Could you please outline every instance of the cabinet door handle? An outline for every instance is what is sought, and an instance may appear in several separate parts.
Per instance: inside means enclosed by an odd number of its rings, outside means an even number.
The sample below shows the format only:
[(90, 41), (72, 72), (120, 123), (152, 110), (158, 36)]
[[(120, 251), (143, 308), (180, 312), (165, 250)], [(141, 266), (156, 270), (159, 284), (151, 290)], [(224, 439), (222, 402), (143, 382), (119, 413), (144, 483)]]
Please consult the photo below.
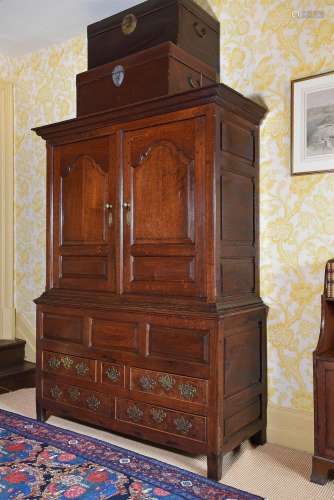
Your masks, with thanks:
[(130, 203), (124, 202), (123, 205), (123, 207), (126, 211), (126, 222), (128, 226), (131, 226), (131, 207)]
[(108, 203), (106, 203), (105, 206), (105, 208), (109, 211), (108, 216), (108, 225), (111, 226), (113, 222), (113, 215), (112, 211), (113, 205)]

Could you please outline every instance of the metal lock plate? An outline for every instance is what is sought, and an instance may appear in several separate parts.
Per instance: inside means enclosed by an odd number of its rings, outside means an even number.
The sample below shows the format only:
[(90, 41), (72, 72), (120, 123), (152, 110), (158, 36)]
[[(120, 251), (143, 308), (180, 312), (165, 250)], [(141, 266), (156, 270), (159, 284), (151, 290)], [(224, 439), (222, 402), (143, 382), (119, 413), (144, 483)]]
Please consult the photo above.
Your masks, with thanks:
[(116, 65), (112, 72), (112, 78), (113, 82), (116, 87), (120, 87), (122, 84), (124, 80), (125, 76), (125, 70), (123, 66), (121, 65)]
[(122, 31), (124, 35), (128, 35), (132, 34), (135, 30), (137, 26), (138, 21), (135, 15), (133, 14), (127, 14), (123, 19), (121, 27), (122, 27)]

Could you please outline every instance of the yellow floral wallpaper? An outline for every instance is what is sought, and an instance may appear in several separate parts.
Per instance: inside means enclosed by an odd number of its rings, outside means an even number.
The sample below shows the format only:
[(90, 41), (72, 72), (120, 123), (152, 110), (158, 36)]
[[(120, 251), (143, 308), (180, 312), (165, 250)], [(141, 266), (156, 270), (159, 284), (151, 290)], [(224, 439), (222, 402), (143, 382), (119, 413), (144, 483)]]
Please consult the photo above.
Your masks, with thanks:
[[(333, 1), (225, 0), (197, 0), (201, 5), (214, 12), (221, 20), (221, 80), (248, 96), (262, 101), (268, 106), (269, 113), (263, 125), (261, 136), (261, 290), (264, 300), (270, 307), (268, 331), (269, 377), (269, 394), (271, 404), (303, 410), (312, 410), (312, 369), (311, 354), (318, 338), (320, 319), (320, 296), (322, 289), (325, 260), (334, 256), (334, 213), (333, 209), (334, 174), (319, 174), (296, 177), (290, 177), (290, 80), (309, 75), (334, 70), (333, 50), (334, 40)], [(16, 153), (16, 304), (18, 316), (34, 331), (34, 307), (31, 300), (42, 291), (44, 284), (45, 171), (45, 155), (43, 142), (29, 131), (31, 127), (64, 119), (75, 115), (75, 74), (86, 69), (86, 52), (85, 37), (80, 37), (63, 44), (40, 51), (15, 61), (0, 56), (0, 79), (15, 79), (16, 133), (15, 141)], [(319, 10), (324, 14), (320, 19), (295, 18), (291, 13), (295, 11)]]

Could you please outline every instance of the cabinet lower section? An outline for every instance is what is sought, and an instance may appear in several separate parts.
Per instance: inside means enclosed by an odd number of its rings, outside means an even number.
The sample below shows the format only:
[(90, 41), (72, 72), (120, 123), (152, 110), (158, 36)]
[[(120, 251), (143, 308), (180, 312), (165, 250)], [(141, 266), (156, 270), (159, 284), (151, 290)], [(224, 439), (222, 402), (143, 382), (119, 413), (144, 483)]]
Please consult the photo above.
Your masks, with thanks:
[(39, 419), (43, 419), (47, 413), (73, 418), (124, 434), (195, 454), (204, 453), (208, 455), (208, 474), (217, 480), (221, 475), (221, 456), (236, 447), (245, 439), (254, 437), (259, 442), (265, 439), (266, 413), (266, 308), (261, 306), (227, 315), (163, 311), (147, 312), (129, 309), (107, 311), (44, 305), (38, 305), (38, 348), (37, 407)]

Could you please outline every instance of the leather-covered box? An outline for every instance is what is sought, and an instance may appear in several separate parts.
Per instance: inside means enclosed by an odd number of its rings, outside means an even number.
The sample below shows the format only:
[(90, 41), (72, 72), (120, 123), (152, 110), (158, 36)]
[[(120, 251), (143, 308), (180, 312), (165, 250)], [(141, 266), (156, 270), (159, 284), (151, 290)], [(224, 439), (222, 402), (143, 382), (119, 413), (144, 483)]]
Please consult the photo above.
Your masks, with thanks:
[(88, 45), (88, 70), (127, 56), (136, 52), (144, 50), (168, 41), (173, 43), (214, 68), (218, 74), (220, 66), (219, 57), (220, 26), (219, 22), (200, 7), (192, 0), (149, 0), (115, 15), (92, 24), (87, 27)]
[(147, 100), (165, 95), (172, 94), (211, 85), (217, 82), (218, 77), (214, 69), (189, 54), (172, 43), (168, 42), (155, 47), (85, 72), (77, 75), (77, 115), (81, 116)]

